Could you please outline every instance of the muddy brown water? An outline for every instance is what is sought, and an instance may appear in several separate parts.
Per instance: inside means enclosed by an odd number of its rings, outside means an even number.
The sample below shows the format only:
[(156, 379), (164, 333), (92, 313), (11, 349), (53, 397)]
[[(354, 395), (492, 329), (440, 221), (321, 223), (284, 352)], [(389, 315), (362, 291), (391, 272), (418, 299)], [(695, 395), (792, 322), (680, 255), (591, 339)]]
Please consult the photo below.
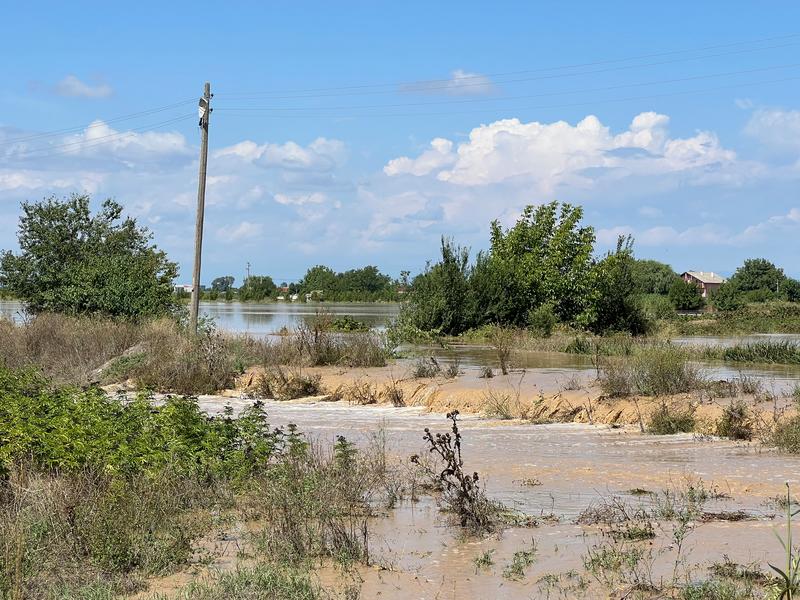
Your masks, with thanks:
[[(772, 531), (783, 531), (783, 521), (770, 499), (785, 492), (785, 481), (800, 491), (800, 458), (763, 450), (759, 446), (684, 435), (666, 436), (643, 435), (636, 430), (573, 424), (535, 425), (496, 421), (470, 416), (461, 419), (466, 469), (479, 472), (490, 497), (531, 516), (554, 515), (559, 519), (533, 528), (512, 527), (495, 536), (466, 538), (450, 525), (429, 496), (416, 503), (405, 500), (371, 524), (370, 554), (375, 567), (361, 569), (363, 598), (486, 598), (607, 597), (601, 588), (593, 584), (583, 592), (558, 589), (540, 579), (547, 574), (562, 574), (562, 588), (571, 570), (582, 571), (585, 552), (607, 539), (599, 527), (574, 524), (582, 510), (616, 497), (634, 506), (652, 504), (651, 496), (631, 495), (630, 490), (639, 488), (655, 492), (684, 489), (699, 482), (724, 496), (705, 504), (708, 511), (746, 510), (752, 521), (698, 523), (686, 540), (687, 571), (694, 580), (706, 577), (708, 565), (725, 555), (743, 564), (781, 561), (782, 553)], [(272, 425), (294, 424), (311, 437), (331, 444), (338, 434), (362, 445), (379, 432), (385, 437), (392, 465), (425, 451), (422, 434), (425, 427), (444, 432), (449, 428), (446, 417), (417, 408), (355, 407), (339, 402), (267, 402), (266, 407)], [(671, 523), (656, 523), (657, 538), (644, 546), (654, 555), (648, 567), (654, 580), (671, 577), (675, 556)], [(522, 582), (509, 581), (501, 575), (515, 552), (530, 546), (535, 539), (536, 559)], [(201, 406), (212, 414), (229, 402), (239, 411), (250, 400), (200, 396)], [(478, 574), (472, 559), (490, 549), (495, 564)], [(319, 574), (324, 583), (333, 583), (338, 575), (325, 569)], [(524, 485), (522, 481), (536, 479), (541, 485)]]

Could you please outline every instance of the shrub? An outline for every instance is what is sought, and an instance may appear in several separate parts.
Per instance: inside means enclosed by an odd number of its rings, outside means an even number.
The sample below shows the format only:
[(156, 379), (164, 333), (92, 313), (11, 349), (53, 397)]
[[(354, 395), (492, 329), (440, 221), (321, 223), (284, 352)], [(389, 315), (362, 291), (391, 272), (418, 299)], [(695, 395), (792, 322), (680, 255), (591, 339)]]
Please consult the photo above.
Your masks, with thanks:
[(278, 400), (289, 400), (322, 394), (320, 375), (304, 375), (299, 372), (287, 372), (279, 367), (270, 368), (260, 375), (257, 381), (257, 393), (260, 397)]
[(557, 318), (553, 310), (552, 305), (548, 304), (544, 304), (532, 309), (528, 313), (527, 320), (528, 328), (536, 335), (540, 337), (549, 337), (557, 323)]
[(441, 373), (441, 367), (436, 359), (432, 357), (420, 358), (416, 360), (412, 368), (411, 375), (415, 378), (431, 378), (436, 376)]
[(685, 281), (679, 278), (675, 280), (669, 289), (668, 296), (675, 308), (683, 310), (695, 310), (700, 308), (705, 304), (699, 288), (695, 283)]
[(614, 396), (624, 396), (635, 394), (653, 396), (685, 393), (703, 387), (705, 383), (700, 369), (691, 363), (684, 351), (673, 346), (642, 349), (631, 357), (620, 360), (609, 360), (602, 365), (601, 385), (605, 393)]
[(721, 437), (726, 437), (735, 440), (750, 440), (753, 435), (753, 427), (749, 410), (746, 403), (742, 400), (735, 400), (725, 407), (722, 417), (716, 426), (716, 434)]
[(690, 407), (682, 409), (671, 407), (666, 403), (660, 403), (658, 407), (651, 415), (647, 427), (647, 432), (656, 435), (670, 435), (678, 433), (687, 433), (693, 431), (695, 424), (694, 407)]
[(777, 447), (782, 451), (794, 454), (800, 454), (800, 416), (796, 416), (779, 422), (776, 426), (770, 438), (771, 444)]
[(216, 573), (211, 580), (191, 584), (182, 590), (179, 596), (181, 600), (227, 600), (233, 598), (241, 600), (260, 600), (266, 598), (273, 600), (319, 600), (327, 597), (304, 571), (264, 564), (260, 564), (253, 567), (239, 568), (234, 571)]

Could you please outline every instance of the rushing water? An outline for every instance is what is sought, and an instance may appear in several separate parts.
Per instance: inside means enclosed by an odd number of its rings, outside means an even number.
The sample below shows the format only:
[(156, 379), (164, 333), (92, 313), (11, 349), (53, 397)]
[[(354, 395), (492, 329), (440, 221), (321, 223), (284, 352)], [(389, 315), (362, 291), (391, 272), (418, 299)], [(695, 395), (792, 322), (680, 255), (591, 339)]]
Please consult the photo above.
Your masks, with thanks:
[[(490, 497), (510, 508), (532, 516), (552, 515), (558, 522), (545, 521), (534, 529), (512, 527), (499, 536), (476, 538), (459, 536), (457, 529), (447, 527), (431, 498), (423, 495), (418, 503), (405, 501), (371, 524), (370, 554), (375, 563), (388, 566), (388, 570), (364, 569), (362, 597), (391, 599), (420, 598), (510, 599), (552, 597), (541, 592), (537, 583), (542, 575), (583, 569), (582, 555), (593, 545), (605, 541), (597, 527), (575, 525), (576, 517), (585, 509), (614, 497), (632, 506), (653, 507), (653, 495), (633, 496), (629, 490), (679, 490), (702, 479), (706, 488), (716, 489), (722, 495), (706, 504), (705, 511), (744, 510), (752, 519), (739, 522), (695, 523), (687, 540), (686, 555), (691, 565), (720, 560), (723, 554), (742, 564), (779, 561), (782, 552), (772, 533), (781, 528), (781, 519), (773, 519), (778, 509), (768, 500), (784, 490), (784, 481), (800, 487), (800, 458), (762, 451), (757, 447), (720, 440), (699, 439), (689, 435), (659, 436), (645, 435), (634, 430), (571, 424), (539, 425), (501, 423), (474, 417), (462, 419), (464, 469), (479, 472)], [(389, 456), (389, 468), (402, 470), (411, 454), (427, 454), (422, 438), (424, 427), (440, 433), (449, 430), (444, 415), (428, 413), (417, 407), (358, 407), (339, 402), (265, 402), (272, 425), (293, 424), (328, 448), (339, 434), (363, 447), (376, 437), (384, 439)], [(656, 577), (669, 576), (674, 562), (671, 545), (671, 524), (656, 524), (653, 570)], [(535, 537), (538, 553), (523, 582), (514, 582), (501, 577), (514, 552), (529, 546)], [(229, 401), (237, 410), (253, 401), (201, 395), (200, 406), (215, 414)], [(497, 566), (478, 574), (472, 561), (477, 555), (490, 549)], [(600, 598), (609, 596), (590, 590), (587, 595), (551, 596)]]

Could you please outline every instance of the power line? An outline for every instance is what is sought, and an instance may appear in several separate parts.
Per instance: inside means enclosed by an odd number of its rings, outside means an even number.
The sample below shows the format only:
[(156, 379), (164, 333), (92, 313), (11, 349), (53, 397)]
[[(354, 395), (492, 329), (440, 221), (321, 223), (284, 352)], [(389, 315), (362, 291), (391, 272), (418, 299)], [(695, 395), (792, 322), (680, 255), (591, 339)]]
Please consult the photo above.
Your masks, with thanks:
[[(228, 93), (223, 92), (220, 96), (230, 98), (258, 97), (267, 96), (276, 99), (289, 99), (301, 97), (317, 97), (327, 95), (354, 95), (346, 92), (351, 91), (355, 94), (390, 93), (402, 86), (418, 86), (418, 91), (453, 88), (453, 79), (432, 79), (420, 81), (409, 81), (379, 84), (367, 84), (287, 90), (277, 90), (256, 92)], [(471, 84), (467, 83), (459, 84), (459, 88), (472, 85), (486, 86), (485, 77), (504, 77), (605, 65), (693, 52), (702, 52), (737, 46), (799, 38), (800, 34), (790, 35), (697, 48), (646, 54), (630, 57), (558, 66), (499, 73), (492, 73), (466, 76), (462, 79), (479, 79), (483, 80)], [(748, 48), (722, 53), (691, 57), (687, 57), (666, 61), (623, 66), (615, 68), (547, 76), (540, 78), (529, 78), (506, 81), (499, 83), (512, 83), (557, 77), (564, 77), (659, 65), (694, 60), (699, 60), (779, 48), (796, 45), (798, 41), (786, 44)], [(355, 90), (368, 90), (377, 88), (392, 88), (386, 91), (360, 92)], [(319, 92), (334, 92), (342, 91), (338, 94), (319, 94)], [(276, 96), (276, 94), (292, 94), (283, 96)], [(442, 84), (438, 87), (431, 87), (435, 84)], [(312, 94), (306, 96), (296, 94)]]
[(412, 106), (424, 106), (450, 104), (464, 104), (488, 102), (511, 101), (515, 100), (557, 96), (581, 93), (590, 93), (636, 87), (702, 80), (776, 70), (800, 67), (800, 63), (790, 63), (792, 64), (770, 66), (766, 67), (701, 75), (616, 85), (593, 88), (588, 88), (494, 98), (475, 98), (387, 104), (303, 107), (220, 107), (216, 110), (229, 111), (255, 112), (276, 111), (314, 111), (322, 109), (329, 110), (341, 110), (387, 108), (394, 108)]
[[(624, 97), (611, 99), (594, 99), (590, 101), (544, 105), (515, 107), (516, 110), (553, 109), (639, 100), (644, 100), (685, 95), (693, 95), (757, 85), (766, 85), (800, 80), (800, 76), (768, 80), (754, 81), (702, 89), (679, 91), (666, 93)], [(435, 112), (387, 113), (339, 114), (315, 114), (311, 113), (293, 114), (258, 114), (255, 116), (278, 118), (330, 118), (334, 119), (372, 117), (390, 118), (395, 117), (444, 116), (463, 114), (488, 113), (486, 112), (499, 110), (497, 108), (488, 108), (462, 111)], [(246, 113), (228, 112), (232, 116), (253, 116), (253, 113)]]
[(49, 131), (16, 138), (6, 139), (2, 140), (4, 145), (44, 138), (75, 132), (81, 131), (106, 124), (115, 123), (133, 119), (143, 116), (146, 116), (188, 104), (196, 102), (196, 99), (190, 99), (181, 101), (171, 104), (121, 116), (110, 119), (99, 119), (102, 123), (96, 123), (97, 119), (90, 124)]
[[(142, 126), (123, 132), (117, 132), (89, 140), (78, 140), (63, 144), (38, 148), (16, 154), (7, 155), (7, 157), (20, 158), (29, 158), (33, 157), (40, 158), (69, 154), (72, 147), (77, 146), (81, 149), (90, 148), (118, 141), (139, 132), (186, 120), (195, 116), (193, 115), (184, 115), (160, 122)], [(49, 152), (54, 149), (57, 150), (62, 149), (58, 152)]]

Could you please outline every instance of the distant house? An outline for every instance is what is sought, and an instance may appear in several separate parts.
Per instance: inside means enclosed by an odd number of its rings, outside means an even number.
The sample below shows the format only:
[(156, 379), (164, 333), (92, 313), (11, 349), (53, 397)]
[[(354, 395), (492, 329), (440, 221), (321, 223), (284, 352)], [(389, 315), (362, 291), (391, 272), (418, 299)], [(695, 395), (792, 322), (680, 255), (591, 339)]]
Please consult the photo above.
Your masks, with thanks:
[(191, 294), (192, 292), (193, 286), (190, 284), (178, 284), (174, 286), (174, 288), (176, 292), (187, 293)]
[(688, 271), (681, 274), (682, 279), (689, 283), (693, 283), (701, 289), (701, 294), (703, 298), (708, 298), (710, 294), (714, 293), (726, 280), (721, 276), (713, 272), (693, 271)]

